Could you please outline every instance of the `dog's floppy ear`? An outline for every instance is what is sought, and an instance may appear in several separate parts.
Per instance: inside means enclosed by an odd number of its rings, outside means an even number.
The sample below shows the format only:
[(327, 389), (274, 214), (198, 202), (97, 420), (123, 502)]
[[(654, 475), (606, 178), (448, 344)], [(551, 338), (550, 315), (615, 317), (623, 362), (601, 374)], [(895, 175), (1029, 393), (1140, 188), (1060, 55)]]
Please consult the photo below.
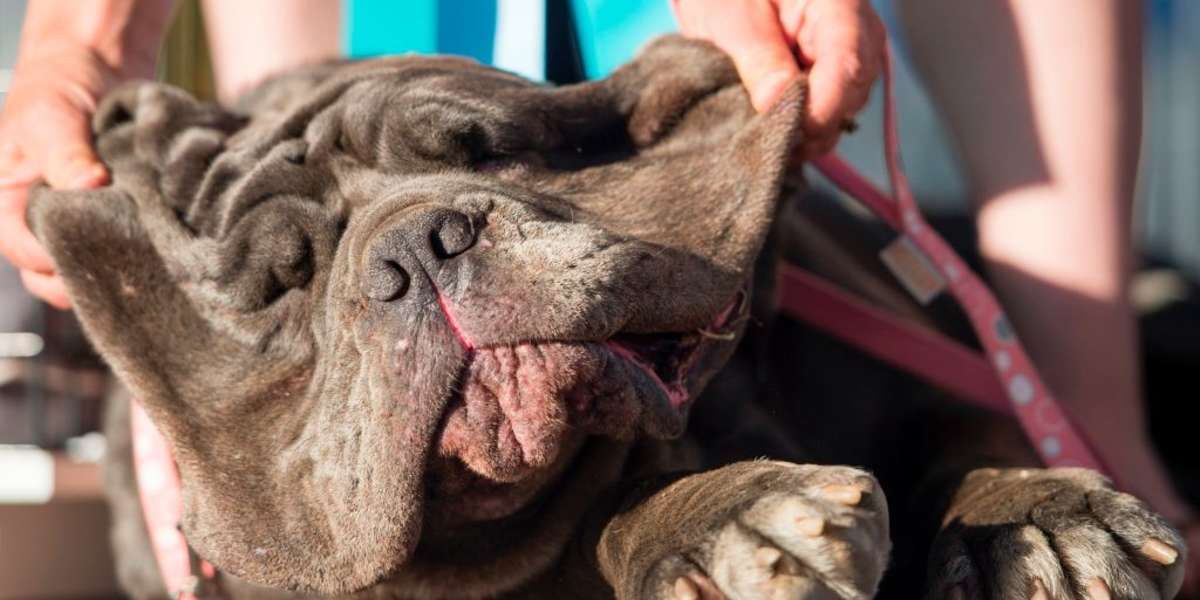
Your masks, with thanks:
[[(583, 104), (597, 99), (620, 117), (608, 122), (598, 116), (587, 123), (592, 137), (549, 159), (554, 168), (537, 172), (530, 185), (570, 204), (572, 219), (596, 225), (620, 239), (632, 239), (659, 248), (645, 256), (644, 269), (623, 269), (620, 279), (635, 292), (644, 314), (625, 325), (629, 330), (653, 332), (682, 327), (720, 311), (748, 280), (784, 194), (784, 178), (792, 159), (792, 150), (801, 140), (800, 125), (805, 98), (805, 82), (799, 79), (768, 112), (756, 114), (728, 56), (708, 42), (667, 35), (652, 42), (633, 60), (606, 79), (557, 89), (557, 102)], [(556, 257), (546, 257), (545, 262), (551, 266)]]
[[(112, 187), (99, 190), (64, 192), (41, 189), (34, 192), (28, 216), (34, 232), (54, 259), (90, 341), (139, 397), (170, 398), (165, 386), (180, 384), (186, 386), (192, 365), (184, 364), (199, 351), (225, 346), (198, 314), (170, 276), (157, 249), (149, 239), (132, 200)], [(172, 381), (167, 381), (166, 373), (173, 373)]]
[[(216, 308), (203, 302), (202, 286), (216, 274), (211, 243), (194, 235), (181, 215), (191, 207), (181, 202), (203, 185), (210, 159), (222, 150), (227, 138), (241, 127), (242, 119), (214, 105), (199, 103), (181, 91), (158, 84), (140, 82), (120, 87), (103, 102), (93, 121), (98, 153), (113, 173), (113, 184), (100, 190), (58, 191), (40, 187), (33, 189), (27, 216), (32, 229), (53, 257), (90, 340), (138, 397), (155, 400), (147, 405), (162, 427), (171, 428), (189, 414), (181, 399), (200, 396), (211, 386), (212, 373), (197, 369), (202, 356), (222, 356), (231, 381), (241, 381), (236, 369), (249, 369), (256, 361), (243, 360), (263, 351), (252, 335), (221, 327), (222, 320), (212, 318)], [(152, 405), (160, 400), (181, 404), (169, 407)]]

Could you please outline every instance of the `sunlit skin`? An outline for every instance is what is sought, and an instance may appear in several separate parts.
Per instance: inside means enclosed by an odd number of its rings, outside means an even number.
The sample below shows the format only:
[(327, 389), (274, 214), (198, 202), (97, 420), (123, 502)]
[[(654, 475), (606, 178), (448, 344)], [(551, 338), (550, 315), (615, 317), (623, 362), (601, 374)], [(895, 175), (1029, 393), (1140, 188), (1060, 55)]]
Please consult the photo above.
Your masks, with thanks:
[(19, 269), (22, 280), (31, 293), (61, 309), (70, 306), (61, 281), (55, 274), (53, 263), (28, 230), (24, 218), (27, 186), (39, 177), (58, 189), (84, 189), (105, 184), (109, 177), (91, 147), (89, 118), (99, 98), (119, 80), (153, 76), (161, 39), (170, 18), (170, 1), (109, 0), (81, 3), (59, 0), (29, 2), (14, 75), (0, 118), (0, 253)]
[[(1088, 435), (1121, 484), (1180, 526), (1194, 521), (1193, 509), (1177, 494), (1149, 439), (1140, 390), (1136, 316), (1129, 300), (1130, 275), (1136, 254), (1132, 239), (1131, 215), (1141, 134), (1142, 6), (1117, 0), (1046, 2), (1035, 0), (966, 4), (950, 0), (906, 0), (900, 4), (909, 44), (923, 78), (953, 133), (977, 205), (980, 246), (994, 281), (1016, 325), (1051, 386)], [(1192, 551), (1185, 593), (1196, 594), (1200, 529), (1185, 531)]]

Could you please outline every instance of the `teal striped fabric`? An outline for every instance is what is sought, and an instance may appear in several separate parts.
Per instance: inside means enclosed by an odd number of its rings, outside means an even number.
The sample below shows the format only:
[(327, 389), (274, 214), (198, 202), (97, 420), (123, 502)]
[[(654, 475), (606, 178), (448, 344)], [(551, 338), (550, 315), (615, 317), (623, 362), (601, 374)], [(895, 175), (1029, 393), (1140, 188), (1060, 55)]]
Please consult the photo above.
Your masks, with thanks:
[(343, 47), (345, 55), (355, 58), (411, 52), (433, 53), (438, 51), (437, 28), (437, 0), (406, 0), (402, 2), (391, 0), (343, 0)]
[(348, 56), (354, 58), (414, 52), (452, 54), (471, 57), (484, 63), (497, 65), (538, 79), (542, 77), (544, 25), (542, 0), (343, 0), (343, 51)]
[(602, 78), (615, 68), (631, 59), (642, 45), (655, 36), (676, 30), (676, 25), (667, 0), (570, 0), (576, 22), (581, 54), (586, 74), (590, 78)]
[[(362, 57), (410, 52), (455, 54), (467, 56), (538, 79), (543, 79), (545, 24), (544, 0), (344, 0), (343, 45), (347, 56)], [(676, 29), (667, 0), (570, 0), (585, 73), (590, 78), (602, 77), (632, 57), (640, 46), (655, 35)]]

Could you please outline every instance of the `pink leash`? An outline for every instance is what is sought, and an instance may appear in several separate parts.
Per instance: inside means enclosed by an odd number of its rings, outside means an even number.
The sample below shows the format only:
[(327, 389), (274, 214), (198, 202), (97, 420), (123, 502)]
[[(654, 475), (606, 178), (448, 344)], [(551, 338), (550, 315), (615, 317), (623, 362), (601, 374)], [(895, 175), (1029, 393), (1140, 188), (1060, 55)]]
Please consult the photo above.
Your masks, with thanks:
[[(961, 398), (1014, 415), (1046, 465), (1085, 467), (1105, 473), (1103, 466), (1043, 382), (1015, 334), (1001, 306), (982, 281), (924, 219), (915, 202), (900, 162), (890, 54), (884, 58), (885, 128), (885, 155), (894, 197), (886, 196), (839, 156), (830, 155), (814, 161), (815, 167), (834, 184), (872, 210), (878, 217), (900, 233), (899, 247), (907, 253), (910, 274), (916, 264), (917, 292), (911, 280), (903, 282), (926, 302), (944, 286), (963, 308), (985, 352), (985, 358), (937, 332), (925, 331), (895, 316), (889, 315), (794, 267), (786, 266), (781, 273), (781, 307), (787, 314), (838, 337), (871, 354), (935, 382)], [(922, 268), (936, 272), (920, 277)]]
[(180, 528), (183, 506), (180, 480), (172, 452), (165, 438), (150, 419), (140, 402), (133, 400), (130, 407), (131, 431), (137, 484), (143, 512), (158, 568), (169, 596), (178, 600), (196, 600), (215, 596), (215, 570), (212, 565), (198, 558), (190, 548)]

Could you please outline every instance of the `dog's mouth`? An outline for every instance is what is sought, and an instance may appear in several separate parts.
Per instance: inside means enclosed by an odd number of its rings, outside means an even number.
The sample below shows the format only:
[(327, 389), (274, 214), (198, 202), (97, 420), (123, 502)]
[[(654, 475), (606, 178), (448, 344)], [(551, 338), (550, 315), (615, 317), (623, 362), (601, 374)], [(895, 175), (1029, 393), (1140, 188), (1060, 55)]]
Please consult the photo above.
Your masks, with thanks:
[(693, 365), (703, 338), (697, 333), (675, 334), (623, 334), (615, 336), (604, 344), (614, 354), (640, 370), (656, 385), (667, 398), (672, 408), (680, 408), (689, 401), (686, 379)]
[(744, 293), (704, 327), (692, 332), (644, 334), (622, 333), (602, 342), (547, 342), (474, 349), (467, 359), (436, 442), (429, 478), (430, 510), (450, 512), (469, 520), (500, 519), (521, 509), (551, 485), (590, 434), (628, 440), (640, 432), (664, 439), (681, 434), (693, 388), (692, 375), (706, 352), (736, 339), (736, 318), (743, 310)]

